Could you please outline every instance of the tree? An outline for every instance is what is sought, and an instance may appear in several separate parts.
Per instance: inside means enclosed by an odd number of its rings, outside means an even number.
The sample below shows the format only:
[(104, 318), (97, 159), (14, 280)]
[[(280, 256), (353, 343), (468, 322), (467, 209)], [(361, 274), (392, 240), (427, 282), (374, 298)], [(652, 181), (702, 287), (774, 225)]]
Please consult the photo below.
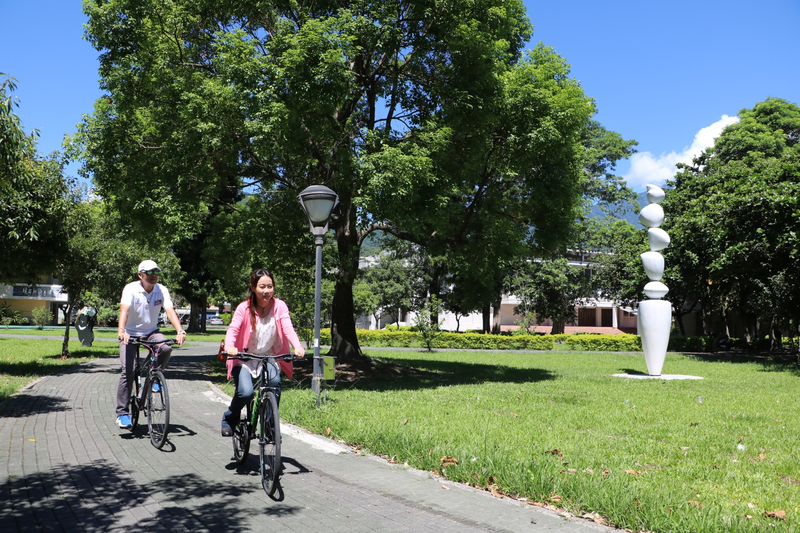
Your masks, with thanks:
[(399, 322), (399, 316), (401, 312), (408, 311), (411, 307), (412, 281), (411, 269), (408, 259), (398, 255), (396, 251), (387, 250), (379, 256), (377, 262), (365, 268), (362, 276), (377, 300), (373, 313), (378, 324), (381, 316), (387, 313), (395, 317), (395, 321)]
[[(339, 2), (206, 2), (138, 0), (84, 1), (88, 38), (101, 53), (101, 85), (108, 94), (97, 101), (94, 115), (84, 122), (80, 136), (87, 154), (85, 173), (93, 175), (99, 194), (132, 215), (135, 224), (170, 239), (191, 239), (218, 212), (234, 209), (242, 191), (264, 191), (274, 202), (285, 205), (310, 183), (323, 183), (338, 192), (340, 202), (330, 221), (337, 245), (336, 285), (332, 311), (332, 353), (345, 358), (361, 355), (355, 332), (353, 293), (361, 243), (378, 229), (426, 247), (436, 257), (442, 249), (479, 248), (489, 229), (504, 242), (551, 247), (563, 239), (580, 210), (586, 131), (595, 106), (569, 74), (569, 65), (551, 49), (541, 45), (524, 54), (523, 47), (532, 30), (520, 0)], [(282, 234), (302, 239), (303, 214), (297, 209), (269, 213), (286, 225)]]
[(1, 72), (0, 77), (7, 76), (0, 84), (0, 192), (14, 187), (14, 181), (18, 180), (26, 174), (29, 169), (25, 162), (35, 158), (36, 130), (26, 135), (19, 118), (14, 111), (14, 108), (19, 106), (18, 99), (10, 94), (16, 89), (16, 79)]
[(0, 280), (25, 280), (34, 284), (41, 275), (48, 275), (52, 273), (55, 258), (63, 250), (66, 239), (64, 223), (69, 203), (67, 198), (69, 185), (63, 176), (63, 159), (57, 152), (46, 158), (39, 157), (36, 150), (36, 131), (25, 134), (18, 116), (13, 112), (18, 103), (10, 94), (16, 87), (14, 79), (9, 77), (0, 86)]
[(643, 297), (643, 287), (649, 281), (644, 271), (640, 255), (649, 250), (646, 240), (646, 230), (635, 226), (625, 220), (607, 217), (600, 219), (591, 219), (586, 223), (583, 243), (581, 249), (594, 252), (592, 275), (592, 283), (602, 297), (611, 300), (624, 307), (635, 307)]
[[(123, 225), (120, 220), (121, 215), (109, 209), (109, 205), (99, 200), (90, 200), (81, 195), (79, 190), (72, 190), (71, 205), (66, 218), (66, 240), (63, 252), (55, 257), (54, 273), (69, 296), (67, 303), (63, 308), (66, 317), (70, 317), (73, 310), (84, 305), (95, 305), (101, 312), (100, 305), (106, 304), (105, 316), (110, 308), (118, 311), (120, 294), (124, 285), (131, 280), (139, 262), (144, 258), (155, 258), (165, 274), (166, 284), (179, 272), (174, 258), (168, 253), (154, 251), (138, 244), (118, 229)], [(62, 357), (69, 357), (70, 323), (67, 319), (62, 348)]]
[(574, 322), (577, 317), (575, 308), (594, 295), (591, 282), (582, 269), (571, 265), (566, 257), (556, 257), (532, 260), (520, 260), (506, 281), (506, 291), (515, 295), (521, 300), (516, 310), (535, 315), (537, 323), (542, 324), (548, 317), (553, 323), (551, 334), (564, 334), (566, 324)]
[(674, 266), (675, 276), (690, 299), (699, 300), (708, 313), (712, 308), (725, 318), (727, 328), (732, 312), (743, 318), (747, 336), (756, 335), (758, 320), (770, 323), (770, 335), (780, 326), (795, 333), (800, 317), (800, 272), (797, 267), (800, 256), (800, 144), (800, 107), (779, 98), (770, 98), (738, 113), (741, 121), (727, 127), (709, 150), (705, 151), (689, 165), (683, 165), (671, 184), (675, 188), (669, 192), (663, 205), (669, 215), (664, 226), (672, 238), (672, 244), (665, 252), (666, 264)]

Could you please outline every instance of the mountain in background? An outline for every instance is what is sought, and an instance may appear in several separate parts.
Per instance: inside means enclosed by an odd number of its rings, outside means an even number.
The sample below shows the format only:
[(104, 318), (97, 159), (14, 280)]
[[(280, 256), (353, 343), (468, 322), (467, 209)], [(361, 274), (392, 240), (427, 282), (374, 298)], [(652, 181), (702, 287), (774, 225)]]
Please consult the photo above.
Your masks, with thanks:
[[(622, 213), (616, 217), (626, 220), (641, 230), (643, 227), (638, 220), (638, 213), (642, 207), (648, 204), (645, 192), (639, 194), (635, 205), (626, 202)], [(360, 256), (363, 257), (378, 255), (382, 249), (382, 245), (380, 241), (381, 232), (374, 232), (368, 236), (362, 244)], [(596, 205), (591, 208), (588, 218), (602, 218), (605, 214)]]
[[(638, 195), (637, 205), (625, 202), (623, 212), (615, 217), (626, 220), (638, 228), (642, 228), (642, 227), (638, 220), (638, 213), (641, 209), (641, 208), (649, 203), (646, 197), (646, 191)], [(602, 218), (604, 214), (597, 205), (593, 205), (589, 213), (589, 218)]]

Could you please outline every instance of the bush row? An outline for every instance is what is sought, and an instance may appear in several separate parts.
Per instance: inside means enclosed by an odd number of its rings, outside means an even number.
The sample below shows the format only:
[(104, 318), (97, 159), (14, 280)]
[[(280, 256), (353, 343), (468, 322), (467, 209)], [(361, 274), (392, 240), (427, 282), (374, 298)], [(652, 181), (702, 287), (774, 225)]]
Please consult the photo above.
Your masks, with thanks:
[[(441, 332), (436, 339), (436, 347), (454, 349), (493, 349), (497, 350), (510, 349), (541, 350), (552, 350), (554, 345), (552, 336), (530, 335), (505, 336), (468, 333)], [(404, 330), (356, 330), (360, 345), (367, 347), (421, 347), (425, 345), (422, 336), (419, 332)], [(331, 341), (330, 329), (320, 329), (320, 345), (330, 345)], [(310, 332), (298, 331), (301, 338), (311, 337)]]
[[(472, 332), (464, 333), (441, 332), (436, 341), (436, 347), (444, 349), (479, 349), (502, 350), (508, 349), (531, 350), (552, 350), (555, 344), (564, 344), (571, 350), (581, 351), (616, 352), (642, 352), (641, 336), (632, 334), (567, 334), (545, 335), (501, 335)], [(356, 330), (360, 344), (365, 347), (424, 347), (424, 342), (420, 333), (406, 329)], [(668, 351), (681, 352), (714, 352), (720, 349), (711, 337), (686, 337), (674, 336), (669, 340)], [(769, 349), (769, 338), (758, 339), (749, 345), (743, 339), (731, 338), (730, 347), (743, 349), (748, 348)], [(327, 346), (331, 344), (330, 329), (321, 329), (321, 345)], [(312, 338), (311, 331), (297, 331), (301, 338)]]

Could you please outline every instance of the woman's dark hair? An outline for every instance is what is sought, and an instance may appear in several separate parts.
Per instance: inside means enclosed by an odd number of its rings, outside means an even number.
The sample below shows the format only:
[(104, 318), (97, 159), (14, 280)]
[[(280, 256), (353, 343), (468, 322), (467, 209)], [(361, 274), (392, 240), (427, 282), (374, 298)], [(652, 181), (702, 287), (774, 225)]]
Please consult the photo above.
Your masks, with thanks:
[(256, 318), (257, 296), (254, 290), (260, 278), (266, 276), (270, 278), (274, 287), (275, 283), (274, 278), (270, 271), (263, 269), (256, 269), (251, 275), (250, 282), (248, 288), (249, 312), (250, 313), (251, 331), (255, 331)]

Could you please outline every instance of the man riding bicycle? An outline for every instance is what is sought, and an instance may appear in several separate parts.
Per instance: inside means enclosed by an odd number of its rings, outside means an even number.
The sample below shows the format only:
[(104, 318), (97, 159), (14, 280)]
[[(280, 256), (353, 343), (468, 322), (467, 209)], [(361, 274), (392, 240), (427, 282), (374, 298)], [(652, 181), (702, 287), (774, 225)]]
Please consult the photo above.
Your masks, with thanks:
[[(167, 287), (157, 282), (161, 271), (153, 260), (145, 260), (140, 263), (138, 269), (139, 280), (128, 284), (124, 287), (121, 299), (118, 336), (120, 343), (120, 361), (122, 369), (117, 391), (117, 426), (123, 429), (129, 429), (132, 425), (128, 407), (134, 379), (134, 369), (137, 346), (128, 343), (131, 337), (139, 337), (149, 341), (164, 342), (167, 338), (158, 331), (158, 316), (163, 306), (170, 322), (177, 331), (177, 343), (182, 346), (187, 334), (182, 328)], [(169, 345), (163, 345), (159, 351), (158, 366), (163, 370), (168, 363), (172, 350)]]

